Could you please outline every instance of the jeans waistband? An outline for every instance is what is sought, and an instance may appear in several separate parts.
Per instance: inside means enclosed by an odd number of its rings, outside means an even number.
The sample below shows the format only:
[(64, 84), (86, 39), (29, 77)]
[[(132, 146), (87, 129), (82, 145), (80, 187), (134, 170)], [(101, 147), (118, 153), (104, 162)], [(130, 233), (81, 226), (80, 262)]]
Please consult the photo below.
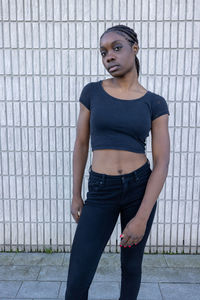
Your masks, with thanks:
[(150, 169), (150, 163), (147, 157), (147, 160), (142, 166), (135, 170), (129, 173), (124, 174), (120, 175), (110, 175), (102, 173), (99, 173), (92, 170), (92, 165), (90, 165), (89, 170), (89, 174), (96, 177), (100, 178), (104, 180), (108, 179), (117, 180), (121, 180), (123, 181), (124, 179), (133, 178), (137, 179), (139, 175), (141, 175), (146, 172), (145, 171)]

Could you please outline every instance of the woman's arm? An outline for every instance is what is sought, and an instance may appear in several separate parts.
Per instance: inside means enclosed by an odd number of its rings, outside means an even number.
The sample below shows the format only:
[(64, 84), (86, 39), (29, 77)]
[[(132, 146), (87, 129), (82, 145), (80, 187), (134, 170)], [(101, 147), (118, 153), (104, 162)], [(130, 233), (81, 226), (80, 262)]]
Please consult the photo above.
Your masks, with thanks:
[(168, 129), (168, 120), (169, 118), (167, 114), (159, 117), (155, 119), (152, 123), (152, 128), (151, 132), (152, 136), (152, 147), (153, 167), (152, 172), (150, 176), (148, 181), (143, 199), (139, 209), (136, 215), (136, 218), (140, 218), (142, 220), (147, 221), (150, 215), (152, 209), (162, 189), (166, 179), (168, 172), (168, 167), (170, 159), (170, 141)]
[(83, 201), (81, 195), (82, 183), (85, 167), (87, 161), (89, 145), (90, 130), (89, 126), (90, 118), (90, 112), (81, 102), (80, 105), (80, 111), (77, 124), (76, 139), (74, 147), (73, 156), (73, 192), (72, 199), (71, 214), (77, 223), (80, 216), (83, 205)]
[(73, 197), (72, 195), (73, 201), (75, 201), (81, 197), (82, 182), (84, 174), (85, 166), (87, 162), (88, 152), (88, 150), (89, 146), (81, 143), (78, 141), (76, 141), (75, 144), (73, 154)]
[(147, 183), (144, 195), (140, 206), (135, 217), (130, 220), (126, 226), (122, 234), (123, 238), (121, 242), (121, 246), (129, 246), (134, 244), (132, 243), (139, 243), (142, 239), (145, 233), (146, 225), (153, 207), (162, 189), (166, 179), (168, 173), (168, 169), (170, 154), (170, 142), (168, 128), (168, 115), (166, 114), (157, 118), (152, 121), (152, 147), (153, 165), (153, 169)]
[(157, 163), (154, 167), (148, 181), (145, 192), (144, 196), (139, 209), (136, 215), (136, 219), (137, 217), (143, 221), (147, 222), (153, 207), (162, 189), (166, 179), (168, 172), (168, 165), (164, 160), (163, 162)]

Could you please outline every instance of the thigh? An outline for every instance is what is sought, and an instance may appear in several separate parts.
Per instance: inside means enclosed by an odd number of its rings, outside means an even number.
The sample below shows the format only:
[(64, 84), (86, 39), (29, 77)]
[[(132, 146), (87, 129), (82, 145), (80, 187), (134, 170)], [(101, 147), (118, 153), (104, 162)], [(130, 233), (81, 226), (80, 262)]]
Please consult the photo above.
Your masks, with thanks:
[[(120, 215), (121, 223), (121, 233), (124, 230), (128, 222), (133, 218), (134, 218), (142, 202), (145, 192), (148, 181), (152, 171), (149, 169), (139, 176), (137, 182), (132, 182), (128, 187), (127, 193), (128, 197), (128, 201), (124, 198), (124, 204), (121, 209)], [(121, 247), (121, 260), (122, 264), (128, 264), (131, 268), (131, 258), (134, 265), (136, 263), (141, 264), (142, 259), (146, 243), (152, 226), (156, 210), (157, 204), (157, 200), (152, 209), (148, 221), (147, 219), (146, 229), (143, 237), (141, 241), (136, 245), (130, 247)], [(132, 196), (130, 196), (131, 194), (132, 192)]]
[[(69, 269), (70, 273), (75, 273), (80, 279), (80, 272), (83, 272), (83, 277), (91, 272), (93, 273), (97, 265), (101, 255), (112, 233), (118, 219), (119, 213), (119, 206), (117, 202), (117, 197), (121, 197), (119, 193), (120, 189), (118, 185), (113, 185), (108, 182), (106, 182), (97, 176), (90, 176), (89, 179), (87, 196), (78, 222), (73, 241), (71, 252)], [(70, 271), (76, 269), (77, 265), (79, 268), (79, 275), (75, 272)]]
[(148, 181), (150, 176), (152, 172), (150, 168), (144, 170), (141, 174), (137, 175), (137, 179), (133, 178), (131, 178), (127, 181), (125, 186), (124, 187), (124, 192), (122, 196), (120, 208), (120, 210), (121, 230), (123, 231), (127, 223), (133, 218), (134, 218), (142, 202), (145, 192)]
[(110, 236), (118, 219), (119, 213), (118, 209), (108, 206), (106, 207), (94, 205), (88, 202), (84, 204), (75, 233), (73, 241), (72, 250), (76, 248), (84, 252), (84, 254), (88, 253), (91, 249), (98, 251), (98, 249), (102, 249)]
[(75, 233), (73, 241), (72, 246), (69, 265), (69, 276), (73, 282), (74, 281), (77, 280), (85, 282), (85, 280), (91, 281), (92, 279), (102, 253), (111, 235), (117, 221), (119, 213), (116, 208), (98, 206), (87, 203), (83, 207)]
[[(153, 222), (155, 215), (157, 205), (157, 201), (156, 201), (153, 207), (148, 220), (147, 223), (145, 233), (141, 241), (136, 245), (131, 246), (129, 249), (129, 247), (123, 248), (125, 247), (121, 247), (120, 257), (121, 261), (122, 269), (125, 268), (126, 270), (130, 270), (130, 272), (134, 270), (134, 268), (141, 268), (141, 266), (143, 258), (144, 251), (146, 244)], [(121, 224), (121, 230), (123, 231), (126, 225), (130, 220), (131, 218), (129, 213), (128, 218), (123, 217), (123, 221)], [(133, 211), (133, 215), (135, 215), (135, 211)]]

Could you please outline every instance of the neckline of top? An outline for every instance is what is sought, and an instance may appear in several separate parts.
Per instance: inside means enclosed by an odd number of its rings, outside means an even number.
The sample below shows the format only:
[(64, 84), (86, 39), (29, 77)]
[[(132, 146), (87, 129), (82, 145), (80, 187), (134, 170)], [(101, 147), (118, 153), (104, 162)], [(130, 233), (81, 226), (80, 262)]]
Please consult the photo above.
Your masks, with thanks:
[(108, 96), (112, 99), (119, 101), (123, 101), (127, 102), (131, 101), (131, 102), (135, 101), (139, 101), (146, 97), (150, 92), (148, 89), (147, 92), (142, 96), (138, 98), (134, 99), (129, 99), (131, 100), (127, 99), (123, 99), (117, 98), (113, 96), (106, 92), (104, 88), (103, 89), (102, 80), (99, 80), (98, 82), (101, 90), (104, 94)]

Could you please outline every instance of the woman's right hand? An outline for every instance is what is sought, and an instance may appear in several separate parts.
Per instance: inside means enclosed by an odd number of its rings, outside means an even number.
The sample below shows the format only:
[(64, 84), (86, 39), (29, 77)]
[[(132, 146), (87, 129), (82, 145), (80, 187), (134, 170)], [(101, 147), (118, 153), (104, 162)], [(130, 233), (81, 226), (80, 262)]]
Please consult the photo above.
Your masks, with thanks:
[(76, 222), (77, 223), (78, 223), (84, 204), (82, 197), (76, 198), (78, 197), (74, 197), (72, 198), (71, 213), (73, 217)]

